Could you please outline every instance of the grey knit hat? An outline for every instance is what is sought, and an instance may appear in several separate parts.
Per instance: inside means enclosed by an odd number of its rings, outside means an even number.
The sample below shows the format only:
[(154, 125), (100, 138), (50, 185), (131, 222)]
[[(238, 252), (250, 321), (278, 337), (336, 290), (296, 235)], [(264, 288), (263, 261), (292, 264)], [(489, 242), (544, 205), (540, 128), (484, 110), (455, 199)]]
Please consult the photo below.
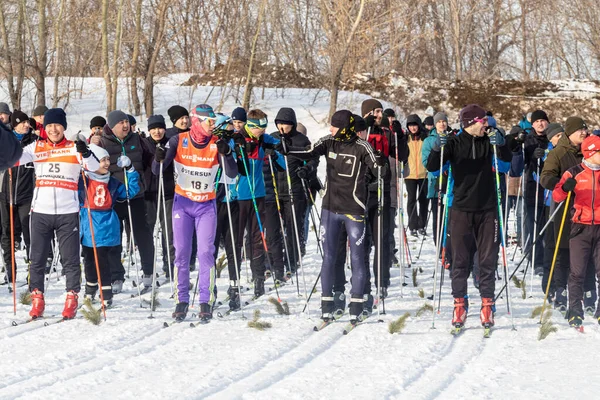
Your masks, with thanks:
[(448, 122), (448, 118), (446, 114), (442, 112), (439, 112), (435, 114), (433, 118), (434, 122), (434, 126), (435, 125), (440, 121), (444, 121)]

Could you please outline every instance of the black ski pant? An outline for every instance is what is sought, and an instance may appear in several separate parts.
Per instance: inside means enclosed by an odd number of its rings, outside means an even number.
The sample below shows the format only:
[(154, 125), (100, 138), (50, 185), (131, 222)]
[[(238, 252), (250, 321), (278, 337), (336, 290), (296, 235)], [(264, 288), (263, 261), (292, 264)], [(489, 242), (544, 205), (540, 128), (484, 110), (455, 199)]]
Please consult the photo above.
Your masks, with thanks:
[[(345, 274), (347, 251), (348, 242), (348, 238), (345, 226), (346, 225), (342, 225), (339, 230), (339, 234), (336, 249), (336, 253), (334, 267), (335, 270), (334, 275), (333, 292), (345, 292), (345, 286), (347, 282)], [(365, 268), (368, 270), (368, 267)]]
[[(529, 254), (528, 259), (531, 264), (532, 260), (532, 252), (531, 250), (533, 242), (537, 239), (539, 233), (545, 224), (547, 220), (545, 213), (545, 206), (542, 204), (538, 204), (538, 215), (536, 228), (536, 232), (534, 233), (535, 208), (534, 205), (527, 205), (526, 212), (525, 228), (526, 232), (525, 237), (529, 236), (529, 242), (525, 249)], [(543, 269), (544, 251), (544, 241), (541, 239), (537, 241), (535, 251), (535, 264), (533, 268)]]
[[(169, 276), (173, 276), (173, 272), (175, 256), (175, 249), (173, 243), (172, 216), (173, 199), (165, 199), (165, 207), (161, 207), (159, 218), (162, 232), (161, 237), (161, 241), (163, 265), (163, 271), (167, 273), (167, 265), (169, 268)], [(148, 229), (153, 233), (155, 228), (157, 213), (157, 201), (151, 200), (145, 200)], [(167, 249), (168, 249), (171, 262), (169, 267), (169, 258), (167, 256)], [(166, 212), (166, 226), (165, 223), (165, 210)]]
[[(585, 225), (573, 223), (571, 228), (570, 245), (570, 272), (568, 280), (569, 315), (577, 315), (583, 317), (583, 310), (582, 303), (584, 291), (587, 291), (584, 287), (589, 264), (594, 265), (596, 274), (600, 279), (600, 225)], [(597, 308), (596, 313), (596, 317), (600, 316), (600, 312)]]
[[(141, 265), (144, 275), (152, 275), (154, 260), (154, 246), (152, 230), (148, 226), (146, 218), (146, 206), (144, 198), (136, 198), (130, 200), (131, 215), (133, 228), (133, 235), (135, 243), (139, 252)], [(129, 225), (129, 214), (127, 202), (115, 203), (114, 209), (120, 219), (124, 224)], [(113, 276), (121, 274), (124, 276), (125, 271), (121, 263), (118, 271), (113, 271)], [(121, 230), (121, 238), (123, 235), (123, 230)], [(122, 252), (122, 245), (120, 249)]]
[[(0, 214), (2, 234), (1, 239), (1, 244), (7, 275), (8, 282), (12, 282), (12, 253), (14, 249), (11, 244), (10, 204), (4, 201), (0, 201)], [(27, 250), (25, 253), (29, 255), (30, 243), (30, 235), (29, 218), (31, 206), (31, 200), (23, 203), (13, 205), (13, 219), (14, 239), (15, 243), (19, 242), (22, 233)], [(15, 273), (16, 271), (17, 260), (15, 258)]]
[(229, 213), (226, 202), (217, 202), (217, 219), (215, 241), (215, 250), (214, 257), (216, 262), (218, 254), (220, 241), (222, 241), (226, 253), (229, 278), (232, 281), (237, 281), (241, 273), (241, 248), (238, 244), (236, 235), (237, 236), (239, 220), (239, 207), (237, 201), (230, 201), (229, 206), (231, 213), (231, 223), (233, 231), (233, 236), (236, 246), (235, 245), (236, 252), (234, 252), (232, 241), (232, 231), (230, 230)]
[(428, 210), (428, 205), (427, 192), (428, 188), (427, 179), (404, 179), (407, 191), (407, 210), (409, 214), (409, 230), (426, 229), (426, 222)]
[[(115, 264), (121, 264), (121, 254), (119, 246), (110, 246), (108, 247), (96, 247), (101, 284), (101, 288), (104, 300), (110, 300), (113, 296), (111, 284), (112, 280), (112, 272)], [(84, 264), (84, 268), (86, 283), (86, 294), (96, 293), (98, 289), (98, 279), (95, 261), (94, 250), (92, 247), (82, 246), (82, 253)]]
[(467, 212), (454, 209), (450, 221), (453, 239), (452, 244), (452, 269), (451, 273), (452, 285), (452, 294), (454, 298), (461, 298), (467, 295), (467, 282), (470, 270), (472, 247), (476, 246), (478, 253), (480, 285), (479, 290), (482, 298), (493, 298), (495, 289), (495, 274), (498, 258), (499, 244), (497, 212), (493, 210), (474, 212)]
[(321, 272), (321, 277), (322, 295), (325, 297), (332, 297), (336, 274), (335, 269), (338, 250), (341, 227), (344, 226), (349, 237), (352, 270), (351, 287), (350, 293), (352, 298), (359, 299), (363, 298), (366, 277), (365, 252), (365, 242), (366, 228), (365, 217), (361, 215), (338, 214), (322, 209), (322, 242), (324, 253), (324, 257)]
[(284, 233), (281, 229), (281, 222), (276, 202), (265, 202), (264, 213), (265, 211), (264, 227), (269, 253), (269, 259), (275, 278), (281, 280), (284, 274), (284, 257), (286, 257), (283, 247), (284, 247)]
[[(388, 217), (390, 213), (390, 209), (389, 192), (387, 198), (384, 198), (381, 217), (378, 216), (378, 204), (368, 209), (366, 243), (365, 256), (366, 274), (364, 294), (371, 294), (371, 277), (369, 265), (370, 259), (371, 247), (375, 245), (375, 252), (373, 264), (373, 275), (375, 279), (375, 286), (378, 287), (378, 262), (380, 254), (381, 256), (381, 286), (387, 288), (390, 284), (390, 270), (391, 266), (390, 247), (388, 244), (388, 238), (390, 234), (391, 221)], [(381, 218), (381, 225), (379, 222)]]
[(47, 257), (50, 249), (52, 240), (56, 234), (61, 261), (66, 280), (66, 290), (79, 292), (81, 283), (80, 252), (79, 223), (79, 213), (57, 215), (45, 214), (31, 212), (31, 226), (35, 228), (31, 232), (31, 249), (30, 256), (31, 262), (29, 287), (31, 291), (37, 289), (43, 292), (45, 281), (44, 277)]
[[(289, 197), (280, 199), (280, 203), (282, 208), (282, 214), (284, 221), (285, 235), (284, 237), (286, 241), (289, 254), (290, 268), (292, 271), (296, 270), (300, 260), (301, 255), (298, 248), (298, 241), (301, 245), (304, 240), (304, 230), (302, 229), (304, 222), (306, 210), (306, 200), (295, 194), (294, 199), (294, 209), (296, 218), (294, 221), (292, 210), (292, 205)], [(298, 240), (296, 237), (296, 227), (298, 232)]]
[[(238, 200), (239, 212), (238, 240), (236, 243), (240, 253), (243, 243), (245, 229), (248, 233), (248, 252), (246, 255), (250, 260), (250, 264), (253, 276), (253, 279), (259, 278), (264, 280), (265, 274), (265, 251), (262, 239), (262, 235), (254, 206), (252, 200)], [(265, 206), (264, 198), (256, 198), (256, 204), (261, 223), (265, 220)]]

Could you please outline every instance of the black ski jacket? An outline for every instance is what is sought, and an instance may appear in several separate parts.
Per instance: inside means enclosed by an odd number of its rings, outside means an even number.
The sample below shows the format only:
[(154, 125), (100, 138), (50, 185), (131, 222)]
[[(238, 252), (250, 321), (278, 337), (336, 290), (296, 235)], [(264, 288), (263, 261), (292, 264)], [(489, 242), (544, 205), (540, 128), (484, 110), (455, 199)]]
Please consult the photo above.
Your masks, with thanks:
[[(480, 137), (475, 137), (465, 132), (458, 135), (449, 137), (444, 150), (444, 160), (450, 161), (454, 183), (454, 193), (453, 208), (465, 212), (475, 212), (491, 210), (497, 208), (497, 193), (495, 183), (495, 175), (493, 161), (494, 150), (487, 135)], [(514, 136), (508, 135), (503, 146), (498, 146), (498, 158), (509, 163), (512, 159), (512, 153), (510, 149), (514, 147)], [(440, 150), (433, 149), (430, 153), (426, 166), (428, 171), (435, 172), (440, 170)]]
[[(33, 163), (29, 163), (21, 166), (11, 168), (12, 174), (12, 191), (15, 206), (28, 202), (32, 199), (36, 180)], [(0, 189), (0, 201), (8, 203), (10, 202), (9, 195), (9, 172), (8, 170), (0, 172), (0, 180), (1, 184)], [(25, 134), (20, 142), (21, 148), (23, 148), (32, 143), (38, 140), (38, 136), (33, 133), (31, 130), (29, 133)], [(15, 135), (11, 131), (11, 135)]]
[(325, 193), (322, 204), (323, 208), (334, 213), (356, 215), (365, 215), (368, 197), (367, 180), (367, 169), (375, 177), (377, 173), (377, 158), (368, 142), (355, 135), (347, 140), (336, 139), (332, 136), (326, 136), (317, 141), (311, 148), (302, 151), (292, 148), (290, 154), (306, 160), (322, 156), (326, 156), (326, 174)]
[[(159, 176), (152, 173), (151, 168), (147, 168), (144, 173), (144, 178), (147, 185), (145, 195), (145, 200), (157, 201), (157, 198), (159, 186)], [(174, 198), (175, 189), (174, 168), (172, 163), (163, 169), (163, 176), (165, 200), (169, 200)], [(154, 155), (158, 143), (160, 143), (164, 148), (168, 142), (170, 138), (165, 134), (160, 142), (156, 142), (150, 135), (146, 138), (142, 139), (145, 141), (150, 152)]]
[[(533, 157), (533, 152), (539, 147), (544, 149), (548, 148), (549, 141), (545, 135), (538, 135), (533, 131), (527, 135), (524, 143), (525, 187), (525, 201), (528, 206), (535, 206), (535, 201), (536, 187), (538, 184), (535, 179), (534, 176), (537, 172), (538, 159)], [(538, 205), (544, 205), (544, 188), (540, 185), (538, 192)], [(544, 167), (544, 160), (540, 158), (540, 164), (539, 173), (541, 173)]]

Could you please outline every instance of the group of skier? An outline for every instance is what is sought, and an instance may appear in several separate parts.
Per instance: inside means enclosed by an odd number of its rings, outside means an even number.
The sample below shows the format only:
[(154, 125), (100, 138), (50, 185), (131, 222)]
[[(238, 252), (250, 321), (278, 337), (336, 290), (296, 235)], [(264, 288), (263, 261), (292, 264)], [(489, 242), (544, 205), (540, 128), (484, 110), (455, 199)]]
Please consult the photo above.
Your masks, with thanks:
[[(460, 110), (457, 129), (451, 129), (447, 115), (441, 111), (423, 121), (415, 114), (407, 116), (405, 130), (392, 109), (385, 109), (376, 98), (363, 101), (359, 115), (341, 109), (331, 116), (329, 134), (312, 145), (292, 108), (281, 108), (274, 119), (277, 131), (267, 134), (268, 119), (264, 111), (235, 108), (230, 116), (218, 113), (205, 103), (189, 111), (177, 104), (167, 111), (173, 127), (168, 129), (163, 115), (149, 116), (147, 135), (135, 129), (136, 119), (119, 110), (90, 120), (90, 135), (66, 137), (67, 122), (64, 110), (37, 108), (35, 121), (19, 110), (9, 111), (10, 128), (0, 123), (1, 142), (6, 144), (0, 198), (2, 245), (7, 282), (12, 291), (16, 277), (15, 249), (23, 239), (27, 254), (33, 320), (44, 316), (45, 275), (59, 256), (66, 282), (67, 295), (62, 317), (70, 320), (78, 313), (82, 256), (85, 276), (85, 296), (94, 299), (99, 294), (103, 306), (111, 307), (113, 296), (122, 292), (126, 274), (121, 255), (131, 258), (139, 251), (142, 272), (137, 284), (140, 296), (156, 288), (156, 236), (162, 243), (163, 274), (175, 282), (175, 321), (185, 320), (190, 303), (190, 273), (198, 260), (198, 291), (201, 321), (210, 321), (216, 301), (215, 266), (219, 247), (225, 247), (230, 285), (226, 295), (231, 312), (241, 309), (240, 276), (243, 258), (250, 263), (255, 299), (265, 294), (265, 280), (272, 279), (275, 290), (302, 270), (309, 226), (312, 221), (323, 260), (320, 273), (322, 318), (325, 326), (343, 316), (346, 308), (346, 252), (351, 266), (349, 313), (351, 325), (359, 324), (387, 297), (392, 263), (403, 262), (407, 234), (426, 240), (430, 214), (440, 270), (450, 269), (454, 307), (452, 324), (457, 333), (464, 327), (469, 309), (468, 280), (471, 275), (481, 297), (480, 323), (488, 330), (494, 325), (496, 275), (501, 253), (504, 277), (508, 277), (506, 216), (514, 206), (517, 218), (517, 243), (534, 272), (543, 276), (543, 288), (573, 326), (580, 327), (586, 311), (600, 321), (596, 305), (596, 273), (600, 273), (600, 148), (600, 136), (590, 135), (583, 119), (570, 116), (564, 126), (549, 123), (547, 113), (537, 109), (507, 133), (496, 125), (493, 115), (474, 103)], [(316, 174), (321, 156), (325, 161), (324, 186)], [(553, 219), (563, 201), (570, 218)], [(314, 204), (320, 190), (323, 208), (318, 213)], [(396, 227), (400, 233), (399, 253), (394, 239)], [(407, 194), (407, 211), (403, 210), (405, 186)], [(9, 107), (0, 103), (0, 112)]]

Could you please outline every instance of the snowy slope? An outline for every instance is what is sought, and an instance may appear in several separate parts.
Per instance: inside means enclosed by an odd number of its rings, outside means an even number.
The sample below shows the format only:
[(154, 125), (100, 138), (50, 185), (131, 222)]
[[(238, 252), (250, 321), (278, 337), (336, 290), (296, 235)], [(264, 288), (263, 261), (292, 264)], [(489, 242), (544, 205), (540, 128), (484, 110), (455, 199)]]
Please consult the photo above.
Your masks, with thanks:
[[(295, 282), (280, 289), (281, 299), (289, 303), (292, 316), (279, 316), (267, 301), (272, 292), (250, 305), (244, 312), (249, 319), (256, 308), (262, 310), (262, 319), (274, 325), (264, 333), (250, 328), (238, 312), (222, 320), (216, 317), (210, 324), (193, 329), (186, 323), (163, 329), (162, 323), (169, 320), (174, 307), (167, 284), (159, 290), (161, 306), (149, 320), (150, 311), (128, 295), (137, 292), (127, 280), (124, 293), (115, 297), (116, 309), (108, 311), (108, 320), (97, 327), (81, 319), (45, 327), (39, 322), (13, 327), (12, 300), (5, 286), (0, 286), (0, 399), (29, 398), (128, 398), (161, 399), (175, 396), (179, 399), (215, 398), (273, 399), (285, 397), (289, 399), (394, 398), (400, 399), (513, 398), (533, 399), (554, 398), (594, 398), (600, 387), (594, 372), (600, 352), (600, 327), (590, 318), (585, 320), (586, 333), (582, 335), (569, 329), (559, 312), (552, 318), (559, 330), (540, 343), (537, 339), (539, 324), (529, 317), (531, 310), (542, 303), (541, 280), (535, 276), (533, 297), (523, 300), (518, 289), (512, 285), (514, 332), (503, 300), (498, 300), (495, 329), (490, 339), (483, 339), (479, 324), (477, 290), (470, 286), (471, 306), (467, 329), (461, 337), (453, 338), (449, 333), (452, 308), (449, 276), (444, 279), (440, 314), (435, 315), (435, 329), (432, 329), (432, 313), (415, 318), (415, 312), (428, 301), (418, 297), (418, 288), (424, 288), (426, 298), (432, 293), (435, 250), (430, 236), (425, 240), (420, 258), (416, 259), (421, 240), (410, 243), (414, 268), (423, 268), (418, 275), (418, 287), (412, 287), (412, 269), (406, 269), (406, 285), (401, 292), (399, 267), (392, 270), (392, 285), (381, 324), (375, 315), (346, 336), (341, 333), (348, 316), (317, 334), (312, 329), (318, 322), (319, 293), (310, 301), (310, 313), (301, 313), (306, 298), (304, 280), (309, 291), (316, 278), (321, 264), (314, 233), (310, 232), (303, 276), (299, 276), (299, 298)], [(257, 106), (264, 107), (272, 120), (279, 106), (295, 107), (299, 120), (307, 125), (312, 140), (328, 133), (319, 122), (327, 114), (328, 100), (323, 92), (312, 105), (316, 91), (290, 90), (275, 97), (275, 90), (267, 90), (265, 100), (259, 100)], [(89, 98), (73, 101), (69, 114), (69, 131), (75, 132), (94, 115), (103, 114), (102, 89), (90, 89)], [(189, 105), (189, 89), (174, 86), (182, 77), (172, 77), (157, 89), (158, 112), (164, 112), (173, 103)], [(53, 274), (48, 281), (46, 315), (59, 314), (64, 300), (64, 280)], [(406, 312), (412, 313), (402, 334), (389, 335), (386, 324)], [(341, 103), (357, 111), (362, 97), (344, 92)], [(18, 287), (26, 283), (23, 253), (19, 251)], [(227, 270), (218, 281), (219, 298), (223, 299), (228, 283)], [(204, 102), (211, 88), (199, 88), (194, 95), (193, 103)], [(16, 320), (26, 318), (29, 307), (18, 305)], [(220, 96), (215, 89), (207, 103), (217, 103)], [(235, 105), (229, 98), (223, 109), (229, 112)], [(85, 87), (92, 88), (101, 82), (90, 81)], [(243, 266), (243, 283), (247, 284)]]

